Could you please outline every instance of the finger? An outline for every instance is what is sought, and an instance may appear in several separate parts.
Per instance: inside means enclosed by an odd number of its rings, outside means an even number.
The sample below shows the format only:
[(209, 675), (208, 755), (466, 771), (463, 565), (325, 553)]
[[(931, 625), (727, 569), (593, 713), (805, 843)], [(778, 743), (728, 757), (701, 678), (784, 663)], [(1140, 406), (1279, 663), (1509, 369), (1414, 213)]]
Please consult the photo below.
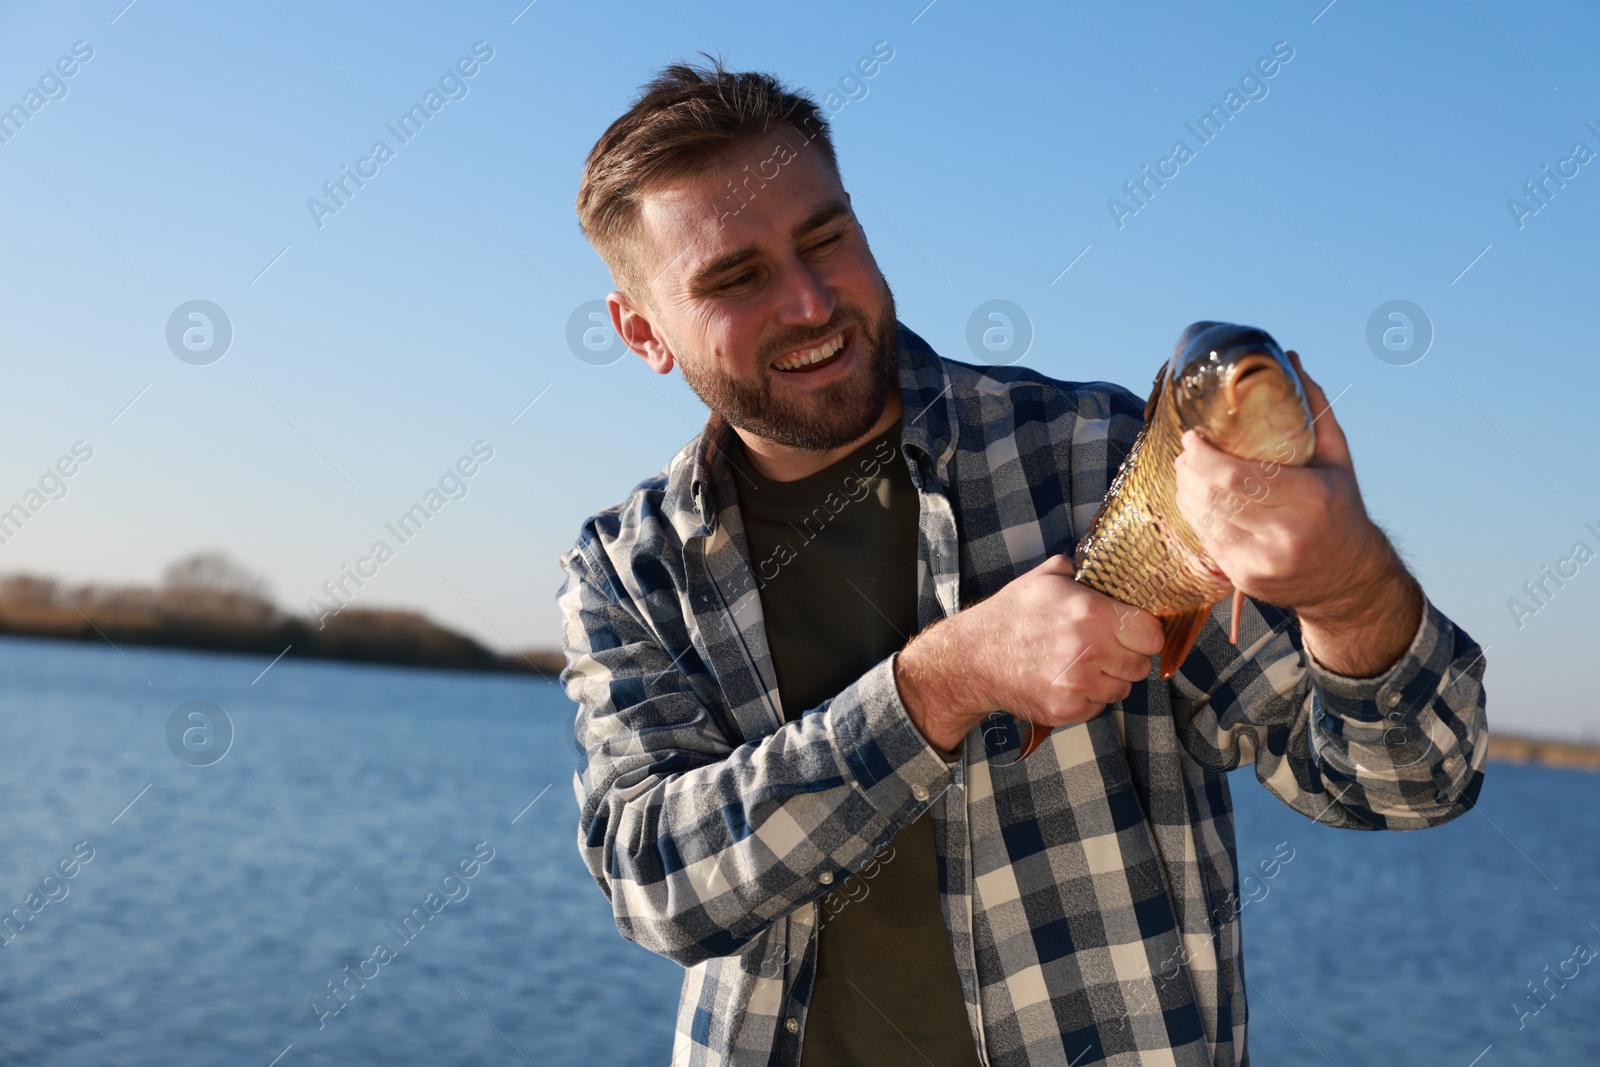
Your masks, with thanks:
[(1127, 680), (1109, 674), (1101, 674), (1098, 678), (1089, 684), (1082, 693), (1093, 703), (1103, 706), (1123, 701), (1131, 694), (1132, 686)]
[(1093, 655), (1087, 656), (1073, 673), (1070, 681), (1079, 685), (1089, 685), (1097, 675), (1103, 674), (1127, 682), (1136, 682), (1146, 678), (1150, 670), (1150, 654), (1136, 652), (1117, 644), (1097, 647)]
[(1353, 469), (1347, 440), (1333, 413), (1331, 404), (1324, 390), (1305, 372), (1296, 351), (1290, 350), (1285, 353), (1299, 374), (1310, 408), (1316, 439), (1311, 464), (1340, 466), (1348, 470)]
[(1225, 515), (1225, 509), (1217, 509), (1215, 498), (1216, 493), (1213, 487), (1188, 469), (1181, 454), (1177, 466), (1174, 499), (1182, 518), (1204, 539)]
[(1164, 643), (1164, 636), (1159, 621), (1148, 611), (1119, 603), (1117, 607), (1118, 625), (1113, 632), (1118, 642), (1123, 648), (1139, 655), (1148, 657), (1159, 652)]
[(1200, 545), (1212, 558), (1215, 563), (1226, 572), (1230, 555), (1240, 546), (1246, 543), (1251, 536), (1251, 531), (1235, 523), (1224, 508), (1205, 513), (1197, 523), (1191, 524)]
[(1252, 536), (1275, 531), (1294, 520), (1307, 501), (1324, 492), (1331, 475), (1327, 469), (1283, 466), (1270, 473), (1253, 473), (1245, 478), (1242, 493), (1217, 487), (1186, 470), (1175, 484), (1175, 501), (1181, 515), (1204, 546), (1210, 551), (1214, 542), (1227, 545)]
[[(1270, 528), (1270, 516), (1267, 511), (1240, 497), (1212, 493), (1200, 482), (1200, 488), (1180, 486), (1177, 498), (1179, 511), (1214, 564), (1232, 579), (1240, 560), (1239, 553), (1248, 551), (1256, 535), (1255, 526), (1258, 522), (1262, 528)], [(1286, 470), (1279, 473), (1279, 479), (1288, 475)]]
[(1086, 694), (1092, 693), (1102, 677), (1109, 676), (1124, 682), (1133, 682), (1145, 679), (1150, 672), (1150, 654), (1142, 654), (1125, 648), (1118, 644), (1097, 639), (1085, 647), (1056, 677), (1055, 684), (1064, 688)]
[(1150, 655), (1134, 653), (1120, 649), (1116, 659), (1105, 664), (1102, 668), (1104, 673), (1123, 682), (1131, 683), (1144, 680), (1150, 675), (1151, 663)]
[[(1235, 458), (1219, 453), (1226, 462), (1216, 463), (1208, 456), (1190, 457), (1187, 452), (1180, 455), (1175, 475), (1175, 500), (1181, 514), (1202, 540), (1207, 540), (1238, 520), (1256, 505), (1278, 506), (1272, 499), (1274, 486), (1259, 470), (1259, 465), (1246, 462), (1241, 467)], [(1200, 441), (1196, 450), (1212, 448)], [(1260, 519), (1264, 513), (1250, 515), (1250, 519)], [(1282, 478), (1285, 472), (1280, 469), (1275, 477)]]
[(1059, 574), (1068, 577), (1076, 576), (1072, 557), (1058, 553), (1050, 556), (1035, 568), (1038, 573), (1045, 574)]
[(1061, 726), (1085, 722), (1099, 715), (1104, 709), (1107, 702), (1092, 700), (1081, 697), (1070, 702), (1063, 707), (1051, 708), (1046, 715), (1049, 725)]
[(1253, 492), (1260, 495), (1260, 464), (1256, 461), (1243, 459), (1219, 449), (1206, 440), (1197, 430), (1187, 430), (1181, 438), (1183, 448), (1178, 461), (1179, 479), (1183, 477), (1182, 471), (1186, 469), (1193, 475), (1219, 489), (1248, 497)]
[(1290, 349), (1284, 352), (1301, 379), (1303, 387), (1308, 391), (1314, 390), (1321, 394), (1321, 386), (1313, 380), (1304, 368), (1296, 350)]

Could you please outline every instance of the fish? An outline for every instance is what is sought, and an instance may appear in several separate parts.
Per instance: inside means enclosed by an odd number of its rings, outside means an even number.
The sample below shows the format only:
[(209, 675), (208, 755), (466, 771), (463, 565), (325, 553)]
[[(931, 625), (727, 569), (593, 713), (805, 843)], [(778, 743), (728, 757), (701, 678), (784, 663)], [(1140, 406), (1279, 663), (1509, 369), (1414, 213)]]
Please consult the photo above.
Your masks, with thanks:
[[(1206, 538), (1189, 523), (1176, 506), (1176, 464), (1185, 430), (1198, 430), (1211, 445), (1240, 458), (1259, 462), (1266, 479), (1277, 473), (1277, 467), (1308, 465), (1315, 447), (1314, 421), (1300, 375), (1274, 339), (1260, 328), (1204, 320), (1189, 325), (1180, 336), (1170, 359), (1158, 370), (1144, 412), (1144, 424), (1074, 552), (1075, 580), (1123, 603), (1151, 612), (1161, 624), (1165, 638), (1159, 659), (1161, 680), (1171, 679), (1189, 653), (1216, 604), (1233, 595), (1230, 641), (1236, 642), (1244, 594), (1234, 587), (1206, 550)], [(1017, 763), (1037, 749), (1053, 728), (1031, 723)]]

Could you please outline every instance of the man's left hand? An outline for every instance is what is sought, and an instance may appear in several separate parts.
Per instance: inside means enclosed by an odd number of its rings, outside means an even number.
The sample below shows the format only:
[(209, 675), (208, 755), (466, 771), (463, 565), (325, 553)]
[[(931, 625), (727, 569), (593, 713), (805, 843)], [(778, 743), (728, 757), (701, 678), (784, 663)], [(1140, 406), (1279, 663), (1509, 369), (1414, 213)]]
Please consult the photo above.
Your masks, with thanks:
[(1340, 673), (1364, 677), (1381, 673), (1404, 652), (1420, 620), (1421, 593), (1384, 535), (1367, 515), (1359, 492), (1347, 443), (1322, 389), (1305, 373), (1295, 352), (1286, 353), (1300, 374), (1316, 427), (1315, 448), (1307, 466), (1291, 466), (1241, 459), (1215, 448), (1196, 431), (1186, 431), (1176, 466), (1176, 500), (1181, 512), (1200, 534), (1206, 550), (1236, 588), (1257, 599), (1295, 610), (1319, 662)]

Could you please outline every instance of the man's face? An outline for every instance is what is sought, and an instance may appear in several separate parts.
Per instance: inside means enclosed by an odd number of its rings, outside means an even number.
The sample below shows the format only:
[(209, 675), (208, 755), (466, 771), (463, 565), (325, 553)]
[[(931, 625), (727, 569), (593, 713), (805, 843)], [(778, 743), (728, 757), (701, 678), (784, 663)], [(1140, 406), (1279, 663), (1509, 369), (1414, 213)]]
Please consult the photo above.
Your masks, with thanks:
[(716, 167), (646, 194), (640, 207), (654, 310), (640, 309), (666, 353), (646, 357), (663, 372), (675, 361), (701, 400), (737, 427), (786, 447), (814, 452), (833, 450), (862, 438), (878, 421), (895, 380), (895, 310), (892, 296), (837, 177), (819, 150), (786, 125), (742, 144)]

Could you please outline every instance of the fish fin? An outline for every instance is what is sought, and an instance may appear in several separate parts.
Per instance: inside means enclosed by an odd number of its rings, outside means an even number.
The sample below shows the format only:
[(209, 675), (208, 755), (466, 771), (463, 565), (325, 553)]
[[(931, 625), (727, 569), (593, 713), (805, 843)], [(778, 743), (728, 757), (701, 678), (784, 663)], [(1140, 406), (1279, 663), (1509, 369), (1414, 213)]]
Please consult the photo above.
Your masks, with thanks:
[(1240, 621), (1245, 598), (1245, 594), (1240, 589), (1234, 589), (1231, 608), (1230, 643), (1237, 645)]
[(1164, 386), (1168, 368), (1164, 363), (1155, 376), (1152, 390), (1145, 407), (1143, 417), (1146, 423), (1150, 423), (1157, 409)]
[(1029, 733), (1020, 750), (1016, 763), (1020, 763), (1035, 751), (1052, 732), (1054, 728), (1034, 723), (1028, 722)]
[(1165, 635), (1165, 641), (1160, 654), (1160, 671), (1162, 680), (1168, 680), (1175, 674), (1192, 648), (1210, 614), (1211, 605), (1206, 605), (1180, 615), (1160, 617), (1160, 621)]

